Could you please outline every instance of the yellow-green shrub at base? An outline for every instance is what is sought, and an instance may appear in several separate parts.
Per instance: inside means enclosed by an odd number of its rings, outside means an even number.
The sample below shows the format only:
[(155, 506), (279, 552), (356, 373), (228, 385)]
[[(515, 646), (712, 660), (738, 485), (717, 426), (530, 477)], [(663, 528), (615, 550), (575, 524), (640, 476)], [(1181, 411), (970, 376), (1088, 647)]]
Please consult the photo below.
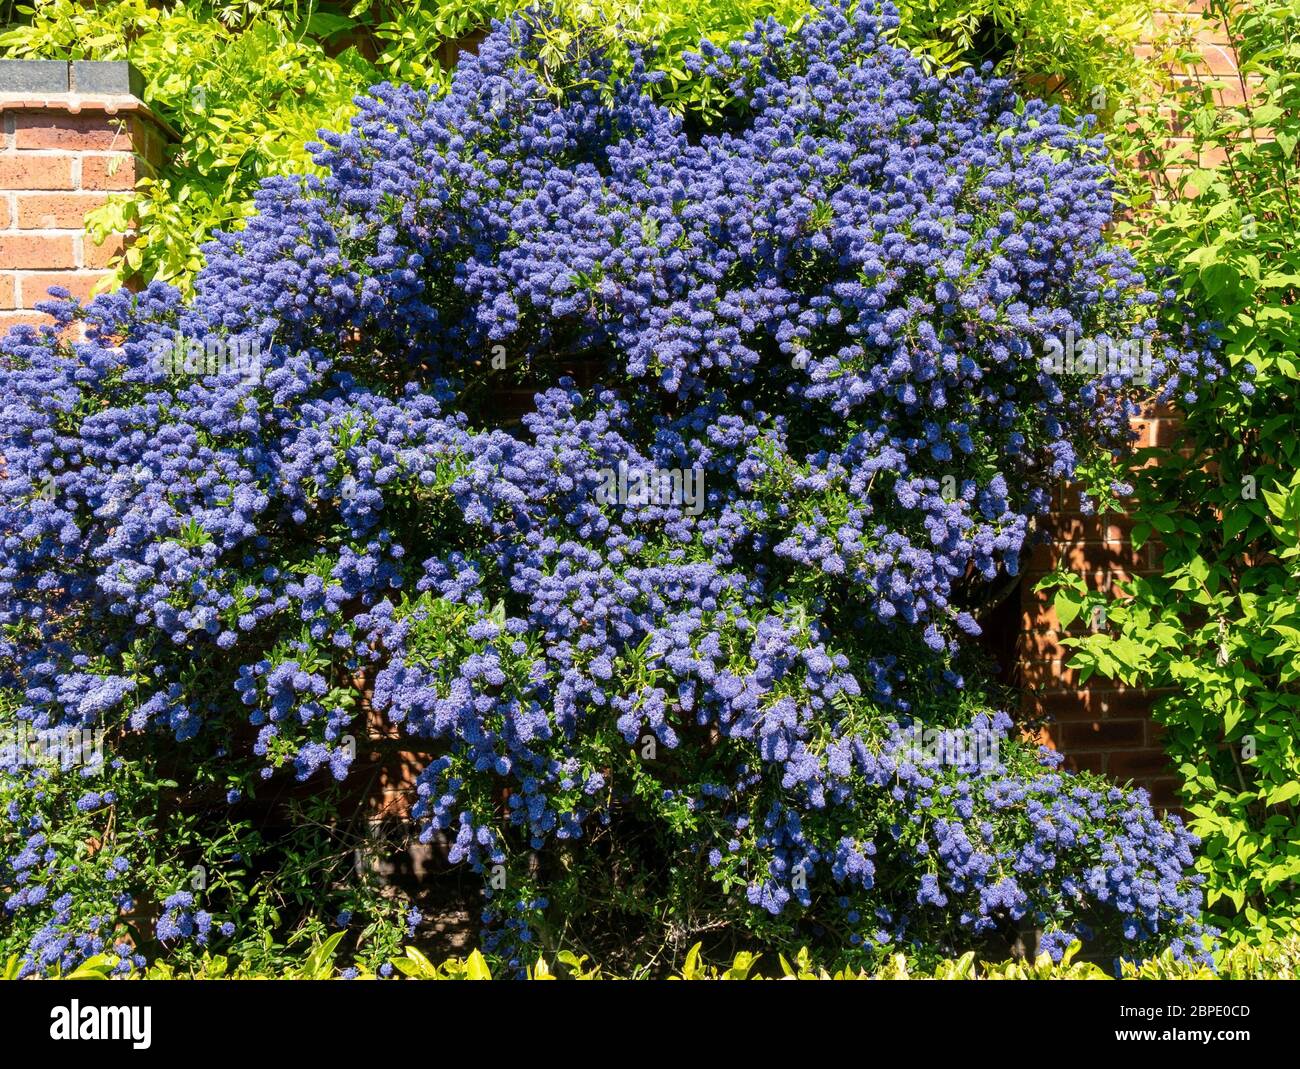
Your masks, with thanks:
[[(1105, 980), (1114, 979), (1096, 964), (1074, 960), (1080, 945), (1075, 943), (1056, 964), (1044, 953), (1035, 961), (1015, 960), (996, 963), (978, 962), (973, 951), (929, 969), (917, 968), (899, 953), (874, 971), (830, 969), (813, 962), (806, 948), (791, 961), (778, 954), (771, 969), (768, 956), (741, 951), (727, 967), (705, 963), (699, 943), (689, 951), (681, 968), (668, 978), (692, 980)], [(1176, 962), (1169, 953), (1137, 964), (1125, 963), (1120, 979), (1300, 979), (1300, 936), (1257, 945), (1237, 944), (1216, 957), (1217, 972), (1204, 966)], [(181, 970), (162, 963), (147, 969), (144, 979), (340, 979), (346, 977), (335, 960), (339, 935), (313, 948), (301, 966), (276, 976), (244, 971), (222, 955), (205, 956), (195, 968)], [(437, 965), (415, 947), (406, 947), (403, 956), (393, 960), (394, 974), (422, 980), (493, 980), (489, 964), (477, 950), (465, 958), (449, 958)], [(541, 957), (528, 971), (528, 980), (587, 980), (644, 978), (650, 973), (640, 969), (629, 977), (611, 976), (584, 957), (564, 951), (552, 963)], [(88, 960), (67, 976), (71, 979), (107, 979), (118, 958), (105, 954)], [(0, 979), (17, 978), (18, 957), (9, 959)], [(358, 970), (350, 979), (378, 979), (374, 972)]]

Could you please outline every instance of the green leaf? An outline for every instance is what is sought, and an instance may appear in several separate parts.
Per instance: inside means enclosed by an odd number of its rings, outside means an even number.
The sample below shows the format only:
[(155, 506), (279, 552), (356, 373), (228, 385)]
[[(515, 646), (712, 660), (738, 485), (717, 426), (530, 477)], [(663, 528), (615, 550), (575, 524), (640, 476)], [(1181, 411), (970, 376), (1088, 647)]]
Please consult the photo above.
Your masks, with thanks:
[(490, 980), (492, 977), (486, 961), (478, 949), (475, 949), (465, 961), (466, 979), (475, 980)]
[(116, 964), (118, 960), (115, 955), (104, 953), (89, 958), (76, 967), (66, 978), (76, 980), (103, 980), (108, 979), (112, 969)]
[(1062, 589), (1057, 592), (1053, 600), (1053, 607), (1063, 629), (1068, 629), (1078, 617), (1082, 608), (1083, 598), (1077, 591)]
[(1274, 788), (1267, 794), (1267, 804), (1271, 806), (1283, 804), (1300, 795), (1300, 781), (1292, 780)]
[(1224, 516), (1224, 538), (1230, 540), (1235, 538), (1249, 527), (1254, 517), (1245, 504), (1238, 504), (1226, 510)]

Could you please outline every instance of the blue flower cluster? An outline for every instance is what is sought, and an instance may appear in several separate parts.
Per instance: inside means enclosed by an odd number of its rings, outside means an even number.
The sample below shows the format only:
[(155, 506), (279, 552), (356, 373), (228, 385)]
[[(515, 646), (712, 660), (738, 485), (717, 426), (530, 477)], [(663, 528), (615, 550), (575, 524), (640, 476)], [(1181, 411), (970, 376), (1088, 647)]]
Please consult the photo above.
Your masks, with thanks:
[[(1058, 335), (1147, 339), (1160, 299), (1102, 234), (1113, 213), (1104, 149), (1092, 131), (979, 71), (941, 76), (890, 41), (893, 11), (830, 0), (795, 33), (769, 20), (725, 50), (705, 43), (693, 66), (733, 93), (732, 119), (701, 135), (656, 101), (644, 66), (616, 73), (600, 53), (543, 58), (535, 13), (498, 26), (443, 93), (378, 86), (346, 133), (322, 135), (319, 177), (268, 179), (246, 228), (216, 237), (192, 300), (163, 285), (48, 306), (68, 331), (16, 329), (4, 343), (0, 383), (0, 683), (33, 728), (109, 727), (123, 739), (162, 731), (221, 760), (246, 723), (264, 774), (346, 777), (367, 714), (439, 746), (419, 778), (415, 820), (488, 881), (489, 937), (506, 950), (527, 943), (548, 907), (537, 852), (568, 850), (633, 810), (675, 835), (723, 900), (754, 917), (813, 916), (860, 941), (940, 930), (976, 934), (1033, 913), (1083, 934), (1120, 929), (1136, 945), (1192, 937), (1199, 903), (1184, 831), (1156, 820), (1140, 796), (1076, 782), (1037, 763), (926, 767), (900, 750), (906, 724), (960, 704), (962, 636), (979, 633), (974, 590), (1017, 573), (1033, 525), (1060, 479), (1124, 444), (1136, 392), (1124, 368), (1075, 380), (1044, 369), (1043, 346)], [(618, 468), (703, 472), (705, 507), (698, 516), (674, 499), (612, 504), (597, 491)], [(259, 355), (254, 367), (187, 376), (156, 356), (196, 336)], [(1165, 351), (1155, 372), (1166, 395), (1219, 369), (1194, 347)], [(181, 894), (166, 901), (157, 938), (207, 940), (213, 922)], [(512, 424), (498, 398), (516, 380), (537, 384), (532, 410)], [(24, 890), (5, 909), (37, 908)]]
[(206, 944), (212, 927), (212, 915), (203, 910), (193, 911), (195, 897), (189, 892), (177, 892), (166, 899), (163, 904), (163, 912), (156, 925), (156, 937), (163, 942), (192, 938), (201, 945)]

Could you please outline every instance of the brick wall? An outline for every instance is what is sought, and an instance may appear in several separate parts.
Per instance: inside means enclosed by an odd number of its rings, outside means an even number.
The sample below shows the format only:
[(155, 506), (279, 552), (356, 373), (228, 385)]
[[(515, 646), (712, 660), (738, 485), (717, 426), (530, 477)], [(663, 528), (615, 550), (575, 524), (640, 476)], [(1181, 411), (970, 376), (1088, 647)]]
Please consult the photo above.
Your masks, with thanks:
[[(1022, 696), (1021, 722), (1043, 742), (1066, 755), (1066, 768), (1104, 773), (1120, 781), (1132, 780), (1150, 791), (1154, 804), (1166, 808), (1177, 807), (1177, 781), (1161, 746), (1160, 727), (1151, 719), (1150, 708), (1159, 692), (1130, 689), (1096, 676), (1081, 687), (1076, 673), (1065, 666), (1072, 652), (1060, 644), (1063, 636), (1084, 634), (1092, 622), (1077, 619), (1066, 632), (1061, 627), (1048, 596), (1033, 589), (1042, 576), (1063, 561), (1084, 577), (1090, 589), (1116, 593), (1116, 585), (1136, 575), (1153, 574), (1156, 559), (1153, 545), (1134, 552), (1129, 539), (1133, 521), (1123, 514), (1084, 515), (1077, 509), (1078, 495), (1071, 489), (1062, 489), (1056, 510), (1044, 526), (1051, 540), (1033, 550), (1020, 590), (1019, 678)], [(1171, 412), (1161, 411), (1135, 423), (1138, 447), (1170, 444), (1178, 422)]]
[[(1161, 730), (1149, 714), (1159, 692), (1128, 689), (1097, 677), (1081, 688), (1076, 674), (1064, 666), (1072, 654), (1060, 645), (1063, 632), (1046, 595), (1033, 593), (1033, 585), (1062, 560), (1087, 580), (1090, 589), (1115, 592), (1115, 584), (1135, 575), (1151, 574), (1157, 561), (1152, 545), (1136, 553), (1128, 541), (1133, 521), (1124, 515), (1084, 516), (1077, 511), (1077, 494), (1061, 492), (1058, 508), (1045, 525), (1051, 540), (1033, 551), (1021, 588), (1017, 676), (1022, 685), (1022, 723), (1043, 742), (1066, 755), (1066, 767), (1104, 773), (1120, 781), (1131, 780), (1149, 790), (1156, 806), (1177, 808), (1177, 779), (1161, 746)], [(1156, 14), (1156, 31), (1201, 54), (1201, 63), (1169, 68), (1175, 81), (1186, 86), (1214, 85), (1217, 98), (1226, 105), (1241, 103), (1249, 89), (1250, 78), (1239, 77), (1224, 26), (1202, 19), (1200, 0), (1166, 0), (1167, 9)], [(1135, 422), (1138, 447), (1171, 445), (1176, 439), (1178, 422), (1174, 412), (1160, 409)], [(1187, 138), (1173, 137), (1170, 147), (1187, 146), (1182, 161), (1171, 168), (1218, 165), (1222, 158), (1194, 158)], [(1169, 53), (1150, 40), (1138, 47), (1139, 56), (1153, 61)], [(1069, 634), (1082, 634), (1090, 622), (1075, 621)]]
[(0, 334), (16, 323), (48, 324), (49, 317), (33, 309), (52, 285), (63, 286), (83, 301), (108, 275), (104, 265), (123, 246), (121, 235), (97, 244), (83, 232), (86, 213), (104, 204), (110, 194), (131, 190), (138, 179), (160, 164), (169, 130), (140, 101), (138, 75), (124, 62), (0, 61)]

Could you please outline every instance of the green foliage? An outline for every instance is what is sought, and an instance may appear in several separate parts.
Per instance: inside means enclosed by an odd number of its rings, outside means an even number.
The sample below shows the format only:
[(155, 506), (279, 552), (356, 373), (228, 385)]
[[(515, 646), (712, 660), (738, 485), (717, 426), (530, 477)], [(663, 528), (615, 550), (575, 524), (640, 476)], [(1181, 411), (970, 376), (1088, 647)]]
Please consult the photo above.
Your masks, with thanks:
[[(777, 954), (772, 969), (765, 965), (770, 956), (740, 951), (729, 966), (721, 967), (704, 962), (700, 945), (693, 946), (681, 968), (670, 973), (669, 979), (700, 980), (761, 980), (765, 979), (834, 980), (1105, 980), (1113, 978), (1094, 963), (1073, 960), (1080, 947), (1076, 942), (1056, 964), (1044, 953), (1036, 961), (1014, 960), (998, 963), (979, 962), (973, 952), (923, 970), (898, 953), (875, 971), (829, 968), (816, 964), (805, 948), (791, 961)], [(1176, 961), (1168, 954), (1141, 962), (1124, 964), (1120, 979), (1300, 979), (1300, 938), (1256, 944), (1242, 943), (1219, 954), (1215, 968)], [(334, 960), (340, 937), (313, 946), (304, 965), (273, 974), (244, 967), (221, 955), (204, 955), (191, 969), (176, 969), (167, 965), (153, 965), (141, 978), (154, 979), (330, 979), (340, 975)], [(493, 980), (488, 964), (476, 950), (464, 959), (450, 958), (437, 965), (416, 948), (408, 947), (394, 962), (400, 975), (421, 980)], [(601, 968), (571, 954), (561, 953), (553, 964), (540, 957), (527, 973), (529, 980), (612, 980)], [(111, 955), (101, 955), (80, 965), (68, 979), (108, 979), (116, 959)], [(15, 956), (0, 973), (0, 980), (17, 976), (18, 960)], [(360, 969), (354, 979), (376, 979), (376, 972)], [(641, 969), (630, 978), (646, 974)]]
[(1151, 87), (1154, 70), (1136, 56), (1135, 45), (1154, 36), (1154, 1), (1141, 0), (898, 0), (904, 40), (912, 47), (934, 57), (939, 63), (959, 65), (985, 59), (995, 62), (1000, 72), (1015, 78), (1034, 95), (1057, 97), (1077, 110), (1107, 116)]
[(1238, 943), (1222, 951), (1217, 957), (1213, 971), (1204, 965), (1176, 961), (1168, 954), (1138, 963), (1125, 963), (1122, 970), (1122, 979), (1173, 979), (1290, 980), (1300, 978), (1300, 939), (1293, 937), (1260, 943), (1248, 941)]
[(215, 228), (230, 228), (252, 211), (252, 194), (262, 177), (311, 169), (303, 146), (319, 127), (338, 128), (352, 115), (352, 96), (375, 76), (373, 69), (354, 48), (330, 56), (324, 29), (311, 32), (313, 14), (269, 5), (257, 8), (235, 27), (216, 17), (210, 4), (190, 2), (156, 6), (145, 0), (127, 0), (86, 6), (74, 0), (39, 0), (29, 12), (31, 23), (0, 33), (0, 47), (7, 56), (132, 61), (144, 76), (144, 101), (179, 134), (160, 175), (140, 178), (136, 197), (118, 197), (87, 220), (96, 240), (136, 227), (140, 236), (117, 265), (119, 276), (187, 283), (203, 262), (199, 248)]
[[(115, 263), (117, 281), (158, 279), (187, 289), (204, 260), (200, 248), (214, 229), (230, 229), (251, 213), (254, 189), (264, 177), (314, 169), (303, 147), (321, 128), (342, 129), (354, 109), (353, 95), (383, 80), (442, 86), (449, 80), (449, 46), (533, 0), (422, 0), (418, 2), (281, 0), (259, 3), (223, 3), (210, 0), (108, 0), (88, 6), (77, 0), (37, 0), (16, 6), (20, 21), (0, 34), (0, 55), (18, 58), (130, 60), (142, 71), (146, 103), (177, 132), (161, 174), (140, 179), (136, 197), (119, 196), (89, 217), (95, 240), (134, 229), (140, 236)], [(902, 40), (944, 65), (959, 66), (989, 60), (1031, 92), (1057, 97), (1076, 110), (1107, 114), (1144, 93), (1151, 69), (1135, 59), (1132, 46), (1151, 22), (1151, 0), (901, 0)], [(667, 103), (707, 120), (716, 118), (727, 103), (720, 88), (688, 73), (680, 57), (706, 37), (719, 42), (735, 39), (767, 15), (794, 26), (809, 7), (807, 0), (558, 0), (566, 23), (552, 31), (548, 46), (559, 56), (576, 36), (613, 46), (626, 57), (627, 45), (656, 39), (662, 44), (651, 65), (666, 74), (660, 90)]]
[[(23, 823), (0, 822), (0, 849), (15, 853), (31, 830), (44, 830), (46, 844), (75, 861), (76, 882), (70, 887), (77, 922), (118, 917), (135, 949), (157, 958), (156, 924), (165, 898), (178, 890), (199, 890), (217, 925), (234, 921), (237, 933), (228, 950), (246, 972), (275, 975), (319, 972), (324, 966), (317, 946), (326, 945), (331, 959), (343, 933), (330, 934), (321, 918), (350, 912), (348, 958), (360, 967), (375, 967), (398, 952), (404, 936), (403, 904), (376, 877), (372, 863), (379, 848), (362, 810), (340, 804), (344, 789), (336, 785), (291, 799), (263, 784), (252, 765), (215, 774), (189, 747), (122, 728), (97, 737), (91, 732), (48, 753), (37, 753), (26, 723), (16, 720), (13, 708), (0, 706), (0, 748), (21, 745), (34, 761), (30, 770), (34, 791), (25, 777), (0, 776), (0, 808), (23, 815)], [(0, 924), (0, 962), (25, 957), (32, 932), (21, 923)], [(217, 967), (201, 948), (184, 941), (168, 950), (168, 962), (179, 971)], [(227, 805), (223, 795), (234, 788), (242, 793), (237, 804)], [(101, 767), (91, 757), (97, 750), (112, 756)], [(124, 906), (122, 898), (129, 882), (134, 898)]]
[[(1151, 205), (1142, 253), (1151, 264), (1171, 267), (1187, 293), (1186, 323), (1216, 320), (1234, 376), (1187, 408), (1174, 445), (1140, 453), (1135, 474), (1134, 544), (1156, 546), (1160, 574), (1128, 583), (1126, 598), (1105, 605), (1106, 629), (1071, 641), (1083, 680), (1096, 673), (1148, 688), (1174, 688), (1156, 707), (1195, 833), (1202, 837), (1208, 903), (1238, 939), (1264, 928), (1291, 932), (1300, 926), (1300, 823), (1300, 449), (1300, 255), (1294, 239), (1300, 222), (1300, 5), (1291, 0), (1247, 4), (1212, 0), (1204, 17), (1228, 30), (1241, 73), (1240, 81), (1196, 83), (1179, 99), (1171, 120), (1152, 113), (1138, 116), (1136, 138), (1166, 167), (1192, 160), (1220, 164), (1158, 174), (1170, 199)], [(1086, 591), (1080, 577), (1054, 577), (1062, 623), (1092, 614), (1106, 599)], [(1191, 147), (1161, 152), (1171, 129), (1186, 129)], [(1224, 91), (1259, 83), (1247, 104), (1224, 102)]]
[[(688, 73), (681, 61), (682, 53), (696, 50), (703, 37), (722, 42), (740, 38), (758, 20), (773, 16), (787, 26), (796, 26), (812, 5), (806, 0), (559, 0), (553, 5), (564, 17), (564, 25), (548, 32), (544, 55), (566, 56), (575, 37), (626, 56), (628, 44), (643, 45), (655, 39), (659, 51), (651, 66), (665, 73), (661, 97), (673, 106), (694, 111), (706, 118), (716, 118), (727, 101), (719, 88)], [(375, 61), (384, 76), (396, 82), (446, 81), (448, 73), (429, 57), (440, 43), (458, 41), (506, 16), (535, 5), (536, 0), (429, 0), (413, 4), (361, 3), (353, 10), (363, 24), (373, 19), (373, 37), (385, 45)]]

